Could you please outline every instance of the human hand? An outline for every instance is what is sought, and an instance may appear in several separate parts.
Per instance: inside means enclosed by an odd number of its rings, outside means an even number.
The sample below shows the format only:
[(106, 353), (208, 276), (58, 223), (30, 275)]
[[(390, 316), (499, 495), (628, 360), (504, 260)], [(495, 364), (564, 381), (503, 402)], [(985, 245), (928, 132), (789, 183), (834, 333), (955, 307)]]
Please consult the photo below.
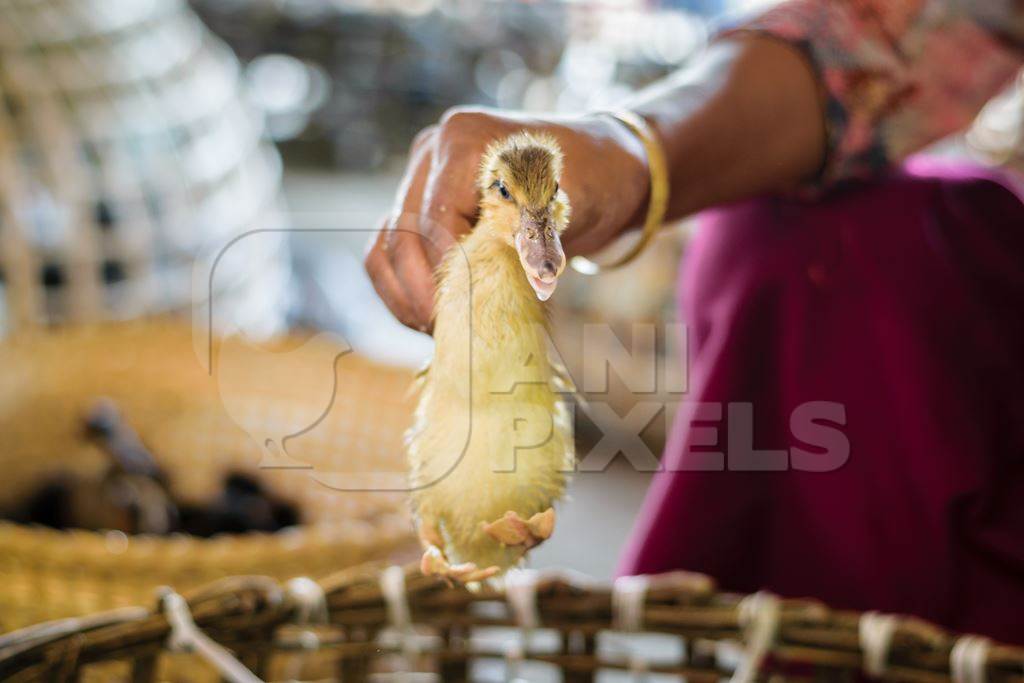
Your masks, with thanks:
[(537, 118), (493, 110), (456, 108), (446, 113), (438, 124), (422, 130), (413, 142), (408, 165), (396, 197), (394, 209), (385, 220), (366, 257), (364, 264), (378, 294), (401, 322), (422, 332), (431, 330), (435, 287), (434, 269), (447, 249), (475, 224), (479, 199), (475, 182), (483, 152), (492, 141), (523, 130), (548, 133), (557, 140), (566, 158), (560, 183), (572, 206), (570, 223), (561, 240), (567, 255), (590, 254), (600, 249), (625, 230), (642, 222), (650, 184), (642, 145), (622, 124), (603, 114), (570, 119)]

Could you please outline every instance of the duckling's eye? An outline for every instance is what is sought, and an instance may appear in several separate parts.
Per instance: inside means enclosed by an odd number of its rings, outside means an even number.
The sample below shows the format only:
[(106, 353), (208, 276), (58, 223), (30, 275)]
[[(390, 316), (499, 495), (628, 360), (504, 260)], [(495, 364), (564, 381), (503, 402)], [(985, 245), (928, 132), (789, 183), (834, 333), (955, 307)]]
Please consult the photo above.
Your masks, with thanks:
[(498, 189), (503, 199), (508, 200), (512, 198), (510, 193), (504, 184), (500, 181), (496, 181), (495, 185)]

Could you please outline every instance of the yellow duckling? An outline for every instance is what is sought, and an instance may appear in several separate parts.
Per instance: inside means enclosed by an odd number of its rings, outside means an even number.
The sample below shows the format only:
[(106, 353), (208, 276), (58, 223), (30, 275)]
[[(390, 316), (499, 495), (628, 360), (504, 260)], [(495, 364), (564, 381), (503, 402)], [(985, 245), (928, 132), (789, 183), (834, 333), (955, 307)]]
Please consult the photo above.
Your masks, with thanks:
[(521, 133), (492, 144), (483, 155), (479, 177), (480, 217), (475, 229), (447, 254), (440, 265), (434, 329), (435, 351), (431, 367), (423, 375), (415, 422), (408, 435), (413, 507), (423, 548), (422, 571), (466, 583), (488, 579), (519, 563), (528, 550), (551, 536), (555, 519), (553, 505), (563, 494), (574, 463), (572, 420), (564, 395), (572, 389), (562, 369), (548, 358), (548, 324), (543, 302), (551, 296), (566, 262), (559, 236), (568, 223), (570, 207), (565, 193), (558, 188), (563, 156), (553, 138)]

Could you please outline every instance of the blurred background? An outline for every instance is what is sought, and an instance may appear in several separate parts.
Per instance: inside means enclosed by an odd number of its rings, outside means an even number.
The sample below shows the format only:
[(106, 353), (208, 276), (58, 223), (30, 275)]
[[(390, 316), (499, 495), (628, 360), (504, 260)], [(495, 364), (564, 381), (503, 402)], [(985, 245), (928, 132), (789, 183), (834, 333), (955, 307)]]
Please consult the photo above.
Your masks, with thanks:
[[(707, 39), (709, 22), (765, 4), (716, 0), (576, 2), (392, 2), (295, 0), (148, 0), (85, 3), (6, 1), (0, 35), (3, 98), (0, 117), (4, 220), (22, 229), (5, 243), (0, 327), (137, 315), (201, 304), (204, 292), (192, 284), (190, 271), (198, 259), (206, 265), (233, 237), (259, 229), (267, 232), (235, 244), (218, 266), (214, 291), (223, 302), (220, 324), (260, 334), (298, 324), (337, 330), (380, 356), (415, 364), (429, 355), (427, 340), (397, 327), (375, 301), (359, 266), (364, 244), (389, 206), (411, 138), (453, 105), (467, 104), (570, 113), (611, 106), (633, 91), (683, 64)], [(602, 296), (617, 292), (636, 311), (636, 291), (609, 286)], [(578, 308), (586, 303), (566, 294), (564, 303)]]
[[(23, 333), (172, 314), (222, 335), (240, 331), (254, 341), (289, 333), (326, 333), (362, 357), (388, 366), (418, 367), (431, 356), (431, 339), (399, 325), (378, 300), (361, 266), (366, 244), (389, 209), (412, 137), (456, 104), (571, 113), (606, 107), (681, 65), (705, 44), (712, 24), (764, 4), (720, 0), (556, 2), (249, 0), (1, 0), (0, 30), (0, 334), (23, 338)], [(228, 416), (262, 446), (201, 453), (162, 438), (176, 429), (197, 429), (190, 417), (166, 416), (153, 435), (151, 399), (138, 409), (139, 395), (180, 390), (180, 377), (157, 378), (138, 365), (153, 362), (147, 351), (122, 359), (124, 385), (112, 380), (107, 358), (86, 359), (86, 352), (124, 354), (133, 343), (117, 332), (112, 339), (84, 341), (75, 337), (48, 351), (0, 351), (7, 367), (28, 364), (21, 391), (35, 394), (37, 412), (81, 413), (97, 395), (112, 395), (168, 474), (173, 495), (214, 500), (224, 471), (279, 461), (281, 424), (313, 419), (296, 405), (316, 394), (315, 383), (282, 388), (279, 379), (217, 387)], [(674, 320), (671, 291), (685, 233), (667, 231), (662, 249), (651, 249), (628, 270), (587, 282), (567, 275), (558, 291), (555, 342), (571, 371), (579, 371), (583, 322), (607, 322), (631, 348), (634, 324), (657, 325), (656, 343), (632, 348), (639, 372), (656, 362), (677, 373), (676, 348), (662, 326)], [(547, 545), (534, 562), (572, 566), (608, 577), (650, 477), (616, 460), (611, 478), (595, 472), (578, 477), (560, 539)], [(9, 457), (32, 464), (8, 504), (20, 504), (71, 471), (95, 484), (109, 465), (97, 444), (83, 445), (69, 414), (60, 448), (37, 443)], [(390, 418), (375, 420), (378, 437), (358, 432), (352, 410), (332, 422), (345, 448), (306, 448), (302, 457), (316, 466), (357, 470), (354, 462), (400, 463), (404, 413), (375, 399)], [(259, 480), (301, 501), (308, 520), (338, 523), (338, 506), (368, 519), (386, 517), (405, 505), (400, 496), (382, 495), (372, 502), (310, 483), (306, 474), (262, 469)], [(69, 381), (81, 367), (61, 369), (81, 403), (55, 401), (39, 377), (54, 359), (80, 356), (89, 376)], [(338, 375), (346, 399), (365, 400), (395, 387), (378, 379), (352, 371)], [(135, 338), (164, 351), (168, 367), (177, 367), (186, 338), (166, 331)], [(613, 373), (608, 400), (623, 415), (636, 401), (625, 380)], [(598, 536), (581, 534), (591, 498), (609, 509)], [(662, 411), (642, 434), (657, 455), (671, 416)], [(583, 419), (580, 440), (595, 442), (602, 429)], [(280, 377), (280, 372), (246, 367), (240, 376)], [(27, 408), (4, 416), (9, 427), (26, 422)], [(75, 497), (62, 490), (49, 507)], [(205, 341), (197, 336), (192, 342), (201, 359)]]
[[(393, 199), (411, 139), (452, 105), (469, 104), (566, 114), (613, 107), (630, 93), (682, 66), (704, 46), (716, 27), (773, 4), (767, 0), (536, 0), (0, 0), (0, 337), (168, 314), (227, 333), (241, 331), (254, 340), (299, 330), (328, 333), (386, 372), (420, 366), (431, 354), (431, 339), (400, 326), (378, 300), (362, 268), (362, 254)], [(663, 331), (677, 320), (672, 296), (676, 267), (685, 247), (687, 226), (677, 226), (628, 268), (593, 280), (567, 274), (554, 300), (555, 344), (572, 372), (579, 369), (583, 323), (608, 323), (628, 348), (634, 324), (656, 325), (655, 343), (631, 350), (639, 368), (655, 362), (668, 373), (680, 373), (677, 341)], [(537, 550), (534, 565), (564, 565), (607, 578), (650, 479), (618, 458), (607, 473), (580, 474), (554, 540)], [(990, 105), (968, 135), (939, 144), (938, 151), (1024, 168), (1021, 91), (1012, 90)], [(46, 355), (0, 351), (6, 369), (70, 361), (80, 349), (160, 347), (147, 336), (105, 345), (92, 343), (53, 347)], [(607, 401), (623, 416), (636, 401), (626, 377), (613, 376)], [(366, 403), (376, 396), (364, 371), (339, 378), (348, 397)], [(375, 447), (399, 461), (401, 420), (390, 420)], [(671, 416), (661, 414), (642, 433), (653, 454), (658, 454)], [(579, 439), (593, 444), (602, 428), (583, 421)], [(297, 497), (286, 473), (260, 474)], [(390, 375), (387, 390), (393, 398), (406, 377)], [(598, 506), (606, 513), (597, 529), (587, 514)], [(176, 377), (176, 396), (194, 388)], [(8, 410), (2, 417), (11, 426), (21, 414)], [(376, 435), (360, 434), (365, 452)], [(371, 506), (361, 513), (368, 521), (380, 512)], [(314, 496), (345, 496), (321, 487)], [(124, 386), (137, 385), (139, 375), (128, 375)], [(38, 379), (25, 370), (24, 387)], [(12, 390), (7, 407), (22, 400)], [(103, 377), (90, 385), (104, 392)]]
[[(379, 2), (249, 2), (202, 0), (193, 4), (200, 16), (239, 56), (246, 96), (265, 118), (267, 132), (284, 157), (283, 187), (290, 213), (293, 285), (301, 295), (288, 310), (288, 321), (339, 330), (354, 346), (391, 361), (418, 364), (429, 356), (429, 340), (399, 326), (377, 300), (359, 265), (367, 241), (389, 209), (412, 137), (454, 105), (466, 104), (545, 112), (571, 113), (610, 107), (634, 90), (679, 66), (706, 42), (709, 20), (743, 9), (736, 3), (713, 1), (687, 2)], [(594, 295), (604, 308), (641, 309), (659, 315), (670, 270), (622, 291), (621, 285), (649, 269), (640, 268)], [(582, 288), (560, 290), (560, 305), (585, 310)]]

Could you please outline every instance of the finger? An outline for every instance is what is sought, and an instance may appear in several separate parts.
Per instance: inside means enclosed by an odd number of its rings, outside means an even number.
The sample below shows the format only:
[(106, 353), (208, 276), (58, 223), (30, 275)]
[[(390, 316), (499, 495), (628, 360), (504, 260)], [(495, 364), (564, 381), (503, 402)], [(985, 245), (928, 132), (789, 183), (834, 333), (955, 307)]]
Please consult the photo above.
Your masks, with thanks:
[(433, 275), (435, 260), (428, 259), (424, 246), (424, 241), (437, 242), (437, 237), (427, 240), (421, 239), (419, 210), (426, 181), (432, 162), (433, 129), (428, 129), (419, 135), (413, 145), (413, 150), (407, 172), (401, 184), (396, 204), (386, 237), (387, 257), (398, 284), (404, 290), (404, 300), (416, 321), (416, 328), (425, 331), (430, 330), (434, 304), (435, 282)]
[(407, 304), (413, 311), (422, 329), (430, 329), (432, 322), (436, 284), (434, 275), (437, 264), (455, 241), (454, 235), (467, 233), (470, 225), (466, 222), (435, 221), (423, 215), (424, 198), (436, 159), (435, 155), (438, 145), (438, 129), (434, 127), (423, 131), (413, 144), (413, 156), (399, 193), (400, 202), (392, 219), (392, 228), (388, 237), (388, 256), (399, 283), (405, 290)]
[(433, 124), (422, 129), (416, 134), (410, 147), (411, 154), (415, 154), (420, 149), (431, 144), (433, 138), (437, 133), (439, 127), (437, 124)]
[(478, 140), (470, 144), (439, 137), (434, 138), (433, 162), (426, 178), (423, 193), (423, 202), (420, 208), (423, 215), (438, 224), (455, 226), (472, 225), (477, 218), (479, 197), (476, 184), (479, 162), (488, 140)]
[(469, 223), (464, 220), (453, 223), (431, 219), (424, 211), (424, 206), (433, 204), (424, 199), (432, 168), (435, 162), (434, 155), (437, 127), (432, 127), (421, 132), (414, 144), (414, 158), (410, 165), (411, 171), (403, 180), (398, 194), (399, 202), (395, 208), (393, 219), (405, 229), (420, 233), (420, 242), (419, 251), (424, 254), (427, 266), (432, 270), (437, 266), (446, 251), (450, 249), (455, 242), (458, 235), (469, 231)]
[(422, 201), (423, 189), (429, 172), (434, 145), (437, 134), (437, 126), (431, 126), (420, 131), (415, 138), (410, 149), (410, 157), (396, 193), (396, 198), (392, 211), (394, 217), (404, 213), (417, 212)]
[(423, 218), (421, 233), (431, 241), (426, 246), (430, 260), (436, 263), (444, 252), (451, 247), (453, 240), (446, 240), (446, 234), (456, 238), (468, 233), (478, 218), (478, 206), (477, 175), (481, 156), (494, 135), (493, 120), (473, 113), (457, 113), (446, 117), (432, 140), (432, 162), (424, 187), (420, 212)]
[(397, 254), (401, 233), (395, 231), (395, 226), (404, 210), (404, 205), (410, 201), (418, 203), (422, 195), (423, 178), (428, 170), (424, 163), (429, 163), (429, 144), (436, 130), (436, 125), (422, 130), (413, 141), (408, 165), (396, 193), (396, 200), (391, 216), (384, 221), (365, 260), (365, 266), (376, 291), (392, 313), (405, 325), (418, 330), (429, 328), (429, 315), (423, 316), (413, 304), (410, 289), (403, 281), (402, 264), (398, 263)]
[(404, 324), (415, 329), (421, 329), (422, 321), (417, 320), (414, 309), (410, 304), (405, 289), (400, 283), (388, 257), (386, 242), (391, 229), (384, 226), (380, 231), (373, 245), (367, 254), (364, 263), (365, 268), (378, 295), (392, 313)]
[(458, 241), (458, 237), (467, 234), (472, 228), (472, 223), (461, 216), (448, 216), (440, 220), (436, 220), (427, 215), (420, 214), (418, 218), (416, 229), (419, 233), (421, 246), (428, 264), (432, 269), (436, 268), (444, 256)]
[(406, 296), (405, 303), (412, 311), (422, 332), (428, 330), (433, 317), (436, 284), (433, 266), (428, 259), (418, 227), (419, 221), (417, 216), (405, 214), (398, 217), (391, 231), (392, 239), (389, 249), (390, 261)]
[(424, 252), (431, 266), (435, 267), (460, 237), (470, 232), (477, 219), (477, 194), (475, 180), (472, 176), (451, 168), (433, 166), (424, 188), (422, 201), (419, 210), (419, 222), (418, 227)]

